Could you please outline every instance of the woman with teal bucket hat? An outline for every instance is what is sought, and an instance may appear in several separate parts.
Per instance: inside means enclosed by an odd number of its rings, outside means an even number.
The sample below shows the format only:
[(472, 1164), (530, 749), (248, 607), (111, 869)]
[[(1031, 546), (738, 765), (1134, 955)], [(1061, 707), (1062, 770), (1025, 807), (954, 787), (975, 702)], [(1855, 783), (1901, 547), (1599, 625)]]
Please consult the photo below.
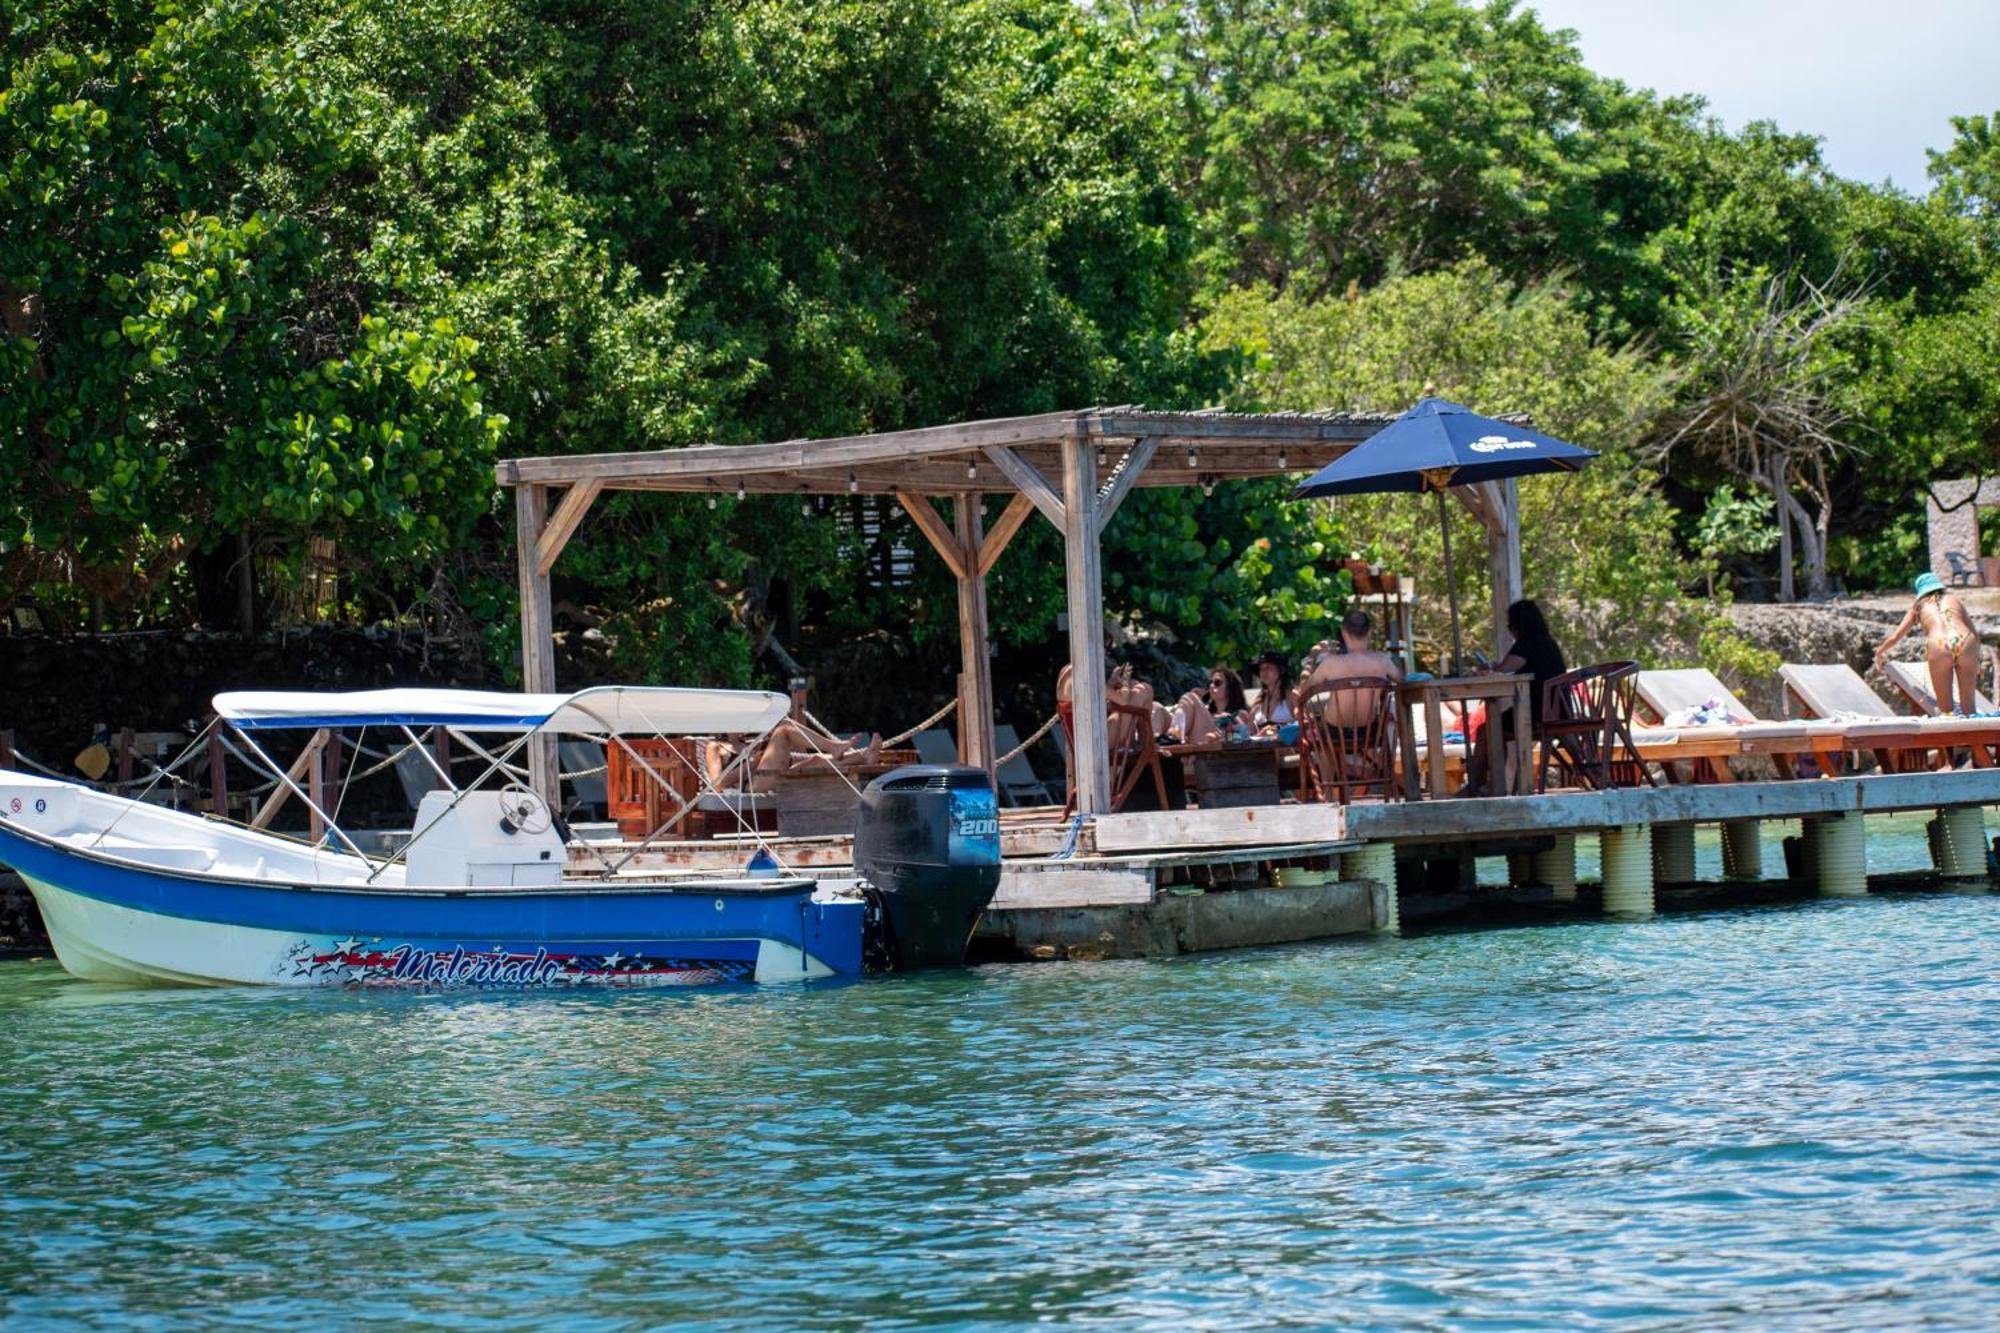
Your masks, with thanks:
[(1961, 600), (1947, 591), (1938, 575), (1927, 571), (1914, 580), (1915, 600), (1901, 622), (1878, 647), (1874, 656), (1879, 669), (1891, 650), (1921, 621), (1927, 642), (1927, 661), (1939, 714), (1968, 714), (1975, 711), (1975, 686), (1980, 657), (1980, 638)]

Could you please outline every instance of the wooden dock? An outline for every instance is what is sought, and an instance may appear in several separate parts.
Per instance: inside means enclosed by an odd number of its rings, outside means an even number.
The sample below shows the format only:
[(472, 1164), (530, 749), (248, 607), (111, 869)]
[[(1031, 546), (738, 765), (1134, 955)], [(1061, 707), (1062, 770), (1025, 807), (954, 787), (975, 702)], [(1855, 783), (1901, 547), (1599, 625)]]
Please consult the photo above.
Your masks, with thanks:
[[(1937, 874), (1963, 878), (1986, 876), (1983, 807), (2000, 805), (2000, 769), (1584, 791), (1473, 799), (1306, 804), (1110, 814), (1066, 819), (1055, 809), (1006, 811), (1002, 822), (1002, 883), (981, 927), (979, 949), (985, 956), (1057, 958), (1151, 956), (1399, 929), (1407, 903), (1434, 914), (1441, 903), (1478, 906), (1496, 895), (1476, 886), (1475, 861), (1507, 854), (1522, 868), (1513, 886), (1518, 901), (1575, 901), (1575, 883), (1563, 877), (1579, 835), (1605, 838), (1606, 910), (1644, 917), (1653, 909), (1655, 884), (1682, 884), (1692, 877), (1692, 830), (1706, 823), (1751, 830), (1772, 820), (1794, 823), (1809, 849), (1803, 891), (1865, 892), (1865, 815), (1930, 810), (1952, 814), (1958, 846), (1941, 851)], [(756, 847), (748, 837), (655, 845), (632, 857), (626, 873), (741, 867)], [(781, 863), (807, 874), (851, 873), (851, 837), (767, 839)], [(1754, 899), (1790, 873), (1753, 864), (1729, 886), (1737, 895)], [(572, 849), (573, 869), (593, 869), (594, 853)], [(1825, 874), (1817, 866), (1822, 840), (1827, 848)]]

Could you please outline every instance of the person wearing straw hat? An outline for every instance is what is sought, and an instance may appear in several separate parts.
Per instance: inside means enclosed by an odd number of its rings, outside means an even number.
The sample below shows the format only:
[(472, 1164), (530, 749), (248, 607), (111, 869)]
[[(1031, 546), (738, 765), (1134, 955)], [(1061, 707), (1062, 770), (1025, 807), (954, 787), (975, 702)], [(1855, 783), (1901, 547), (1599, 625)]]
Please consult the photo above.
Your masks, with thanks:
[(1980, 660), (1980, 638), (1961, 600), (1947, 590), (1935, 572), (1924, 572), (1913, 581), (1914, 601), (1902, 620), (1877, 648), (1874, 659), (1879, 670), (1893, 648), (1921, 622), (1927, 643), (1926, 657), (1939, 714), (1965, 715), (1976, 711), (1976, 681)]

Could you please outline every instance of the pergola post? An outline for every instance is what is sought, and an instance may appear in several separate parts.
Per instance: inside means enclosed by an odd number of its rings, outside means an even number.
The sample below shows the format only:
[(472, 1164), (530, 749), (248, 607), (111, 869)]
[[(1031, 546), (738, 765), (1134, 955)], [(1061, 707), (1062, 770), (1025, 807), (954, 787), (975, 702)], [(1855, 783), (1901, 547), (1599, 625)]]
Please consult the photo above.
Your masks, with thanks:
[(981, 494), (973, 493), (954, 497), (954, 536), (963, 555), (963, 568), (956, 572), (961, 660), (958, 697), (959, 754), (962, 764), (992, 771), (996, 757), (993, 736), (993, 708), (985, 578), (980, 559), (984, 538)]
[(1110, 777), (1106, 722), (1104, 632), (1094, 447), (1081, 429), (1072, 431), (1061, 443), (1067, 605), (1071, 664), (1071, 698), (1074, 724), (1073, 749), (1078, 813), (1086, 815), (1107, 812), (1110, 807)]
[(1520, 508), (1517, 483), (1512, 479), (1485, 483), (1487, 502), (1485, 520), (1493, 615), (1494, 656), (1497, 661), (1512, 647), (1506, 631), (1507, 608), (1523, 596), (1523, 575), (1519, 540)]
[[(517, 562), (521, 616), (523, 690), (530, 693), (551, 692), (555, 689), (553, 616), (548, 569), (540, 560), (540, 546), (548, 521), (548, 487), (530, 483), (516, 486)], [(526, 744), (531, 786), (552, 809), (559, 809), (559, 783), (554, 736), (539, 732)]]

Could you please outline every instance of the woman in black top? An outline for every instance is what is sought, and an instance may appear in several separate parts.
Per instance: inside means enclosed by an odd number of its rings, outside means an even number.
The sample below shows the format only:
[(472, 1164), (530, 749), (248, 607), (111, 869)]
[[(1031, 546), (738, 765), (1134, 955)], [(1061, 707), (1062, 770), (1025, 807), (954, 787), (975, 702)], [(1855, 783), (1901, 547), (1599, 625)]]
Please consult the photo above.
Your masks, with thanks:
[[(1506, 626), (1512, 641), (1509, 651), (1491, 670), (1501, 674), (1526, 673), (1532, 677), (1529, 695), (1532, 722), (1540, 722), (1544, 682), (1567, 671), (1563, 652), (1555, 641), (1536, 602), (1524, 598), (1512, 604), (1507, 611)], [(1484, 795), (1491, 789), (1492, 742), (1499, 739), (1503, 745), (1512, 735), (1512, 708), (1489, 714), (1479, 733), (1475, 748), (1468, 759), (1467, 795)]]

